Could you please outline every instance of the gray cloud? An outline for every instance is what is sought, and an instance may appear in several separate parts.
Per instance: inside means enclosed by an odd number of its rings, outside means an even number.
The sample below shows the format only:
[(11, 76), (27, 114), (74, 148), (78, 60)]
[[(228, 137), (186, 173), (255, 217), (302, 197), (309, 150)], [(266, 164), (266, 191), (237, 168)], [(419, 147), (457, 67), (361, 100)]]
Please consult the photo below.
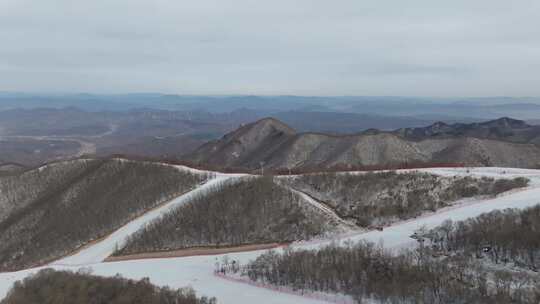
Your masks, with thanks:
[(245, 0), (202, 0), (198, 1), (168, 0), (115, 0), (74, 1), (2, 0), (0, 7), (0, 90), (37, 91), (56, 91), (127, 92), (144, 90), (185, 94), (283, 94), (332, 95), (400, 95), (437, 96), (540, 95), (537, 67), (540, 63), (540, 2), (533, 0), (515, 2), (500, 0), (460, 0), (443, 2), (428, 0), (395, 1), (325, 0), (283, 0), (267, 1)]

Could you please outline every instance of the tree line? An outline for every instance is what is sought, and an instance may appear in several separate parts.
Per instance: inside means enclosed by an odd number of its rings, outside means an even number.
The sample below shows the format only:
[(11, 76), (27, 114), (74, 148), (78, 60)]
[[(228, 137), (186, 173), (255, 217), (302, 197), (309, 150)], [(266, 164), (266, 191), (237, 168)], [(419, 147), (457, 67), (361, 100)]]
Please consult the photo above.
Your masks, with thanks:
[[(383, 165), (359, 165), (343, 163), (338, 163), (331, 165), (317, 165), (290, 167), (278, 167), (280, 168), (269, 167), (264, 169), (264, 175), (293, 175), (319, 173), (323, 172), (326, 173), (347, 172), (360, 171), (365, 172), (385, 170), (413, 169), (428, 168), (448, 168), (465, 167), (465, 163), (433, 162), (424, 162), (418, 161), (416, 162), (406, 162)], [(191, 160), (179, 157), (153, 157), (136, 155), (122, 154), (114, 154), (110, 157), (122, 158), (141, 161), (142, 160), (147, 161), (164, 163), (176, 165), (181, 165), (202, 170), (226, 173), (235, 173), (260, 174), (260, 168), (255, 168), (243, 166), (224, 166)]]
[(477, 217), (457, 222), (447, 221), (427, 233), (425, 237), (435, 249), (443, 253), (461, 254), (479, 259), (486, 258), (496, 264), (506, 264), (511, 263), (517, 266), (538, 272), (540, 265), (540, 205), (523, 210), (511, 209), (493, 211)]
[(73, 303), (82, 304), (96, 304), (100, 303), (117, 304), (217, 304), (216, 298), (198, 297), (191, 288), (173, 289), (166, 287), (158, 287), (151, 284), (147, 277), (137, 281), (126, 279), (118, 275), (114, 277), (101, 277), (92, 275), (88, 272), (82, 271), (76, 273), (65, 271), (57, 271), (50, 269), (44, 269), (35, 274), (28, 277), (21, 281), (16, 282), (6, 297), (0, 304), (69, 304)]
[(422, 303), (445, 304), (485, 303), (506, 304), (510, 303), (527, 304), (540, 303), (540, 286), (532, 275), (522, 272), (515, 272), (503, 270), (489, 270), (484, 268), (473, 259), (451, 258), (435, 258), (430, 248), (423, 247), (398, 254), (391, 253), (371, 243), (359, 243), (354, 245), (342, 246), (333, 245), (316, 250), (285, 250), (281, 253), (269, 251), (246, 265), (231, 263), (217, 265), (217, 271), (230, 275), (234, 274), (244, 276), (251, 280), (277, 286), (286, 286), (299, 291), (315, 291), (344, 294), (349, 295), (359, 303), (381, 303), (404, 304)]

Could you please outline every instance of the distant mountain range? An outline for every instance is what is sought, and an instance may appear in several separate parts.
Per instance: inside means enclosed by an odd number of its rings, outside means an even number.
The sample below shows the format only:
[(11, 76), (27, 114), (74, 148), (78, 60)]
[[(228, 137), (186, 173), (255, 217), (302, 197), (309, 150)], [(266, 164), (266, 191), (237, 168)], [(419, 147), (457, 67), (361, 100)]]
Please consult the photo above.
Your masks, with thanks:
[(399, 129), (393, 132), (409, 139), (413, 139), (422, 140), (428, 138), (435, 138), (470, 137), (484, 139), (502, 140), (517, 143), (529, 143), (540, 144), (540, 126), (533, 126), (528, 124), (524, 121), (504, 117), (500, 119), (477, 123), (461, 123), (447, 124), (443, 122), (437, 122), (427, 127), (413, 128), (405, 128)]
[[(433, 113), (413, 116), (395, 115), (405, 109), (411, 113), (419, 109), (449, 108), (448, 104), (440, 102), (429, 103), (406, 99), (377, 97), (371, 102), (364, 98), (340, 97), (253, 97), (250, 108), (234, 108), (249, 103), (250, 97), (192, 97), (192, 101), (203, 100), (209, 111), (189, 110), (190, 99), (185, 96), (168, 96), (173, 101), (185, 100), (183, 110), (162, 110), (154, 108), (145, 108), (99, 111), (82, 110), (74, 107), (13, 109), (0, 111), (0, 165), (15, 163), (25, 166), (34, 166), (51, 161), (88, 155), (107, 156), (118, 154), (159, 159), (186, 158), (193, 161), (220, 166), (256, 168), (263, 162), (274, 168), (347, 165), (356, 166), (388, 164), (439, 162), (510, 165), (524, 167), (536, 167), (536, 145), (540, 143), (538, 128), (523, 121), (506, 118), (477, 123), (484, 119), (472, 118), (474, 112), (459, 117)], [(220, 157), (203, 147), (214, 146), (216, 141), (203, 146), (208, 140), (216, 139), (241, 126), (265, 117), (274, 117), (272, 126), (261, 130), (269, 132), (268, 137), (245, 140), (243, 136), (229, 135), (225, 137), (241, 138), (241, 146), (229, 144)], [(136, 95), (131, 99), (129, 94), (113, 102), (104, 102), (107, 106), (136, 104), (145, 105), (154, 100), (160, 101), (165, 95)], [(488, 99), (471, 106), (456, 103), (455, 108), (466, 107), (471, 109), (493, 103), (492, 107), (506, 107), (503, 100)], [(77, 95), (74, 102), (91, 106), (94, 95)], [(349, 107), (362, 105), (366, 112), (346, 112)], [(26, 96), (9, 96), (0, 94), (0, 108), (7, 105), (1, 102), (2, 98), (21, 98)], [(231, 112), (213, 111), (225, 105), (231, 106)], [(28, 99), (51, 106), (48, 99)], [(333, 111), (323, 111), (314, 105), (333, 107)], [(386, 109), (385, 114), (369, 114), (376, 109)], [(527, 112), (534, 113), (535, 104), (529, 104)], [(510, 155), (518, 150), (523, 152), (510, 159)], [(224, 144), (222, 139), (216, 148), (219, 152)], [(274, 129), (284, 133), (276, 135), (269, 131)], [(259, 103), (264, 105), (261, 110), (254, 107)], [(60, 96), (62, 101), (69, 102), (68, 98)]]
[(438, 122), (426, 127), (404, 128), (393, 131), (383, 131), (372, 129), (351, 135), (332, 135), (320, 133), (300, 133), (277, 119), (267, 118), (243, 126), (219, 139), (205, 144), (186, 157), (196, 163), (225, 167), (238, 167), (256, 169), (262, 166), (269, 168), (296, 168), (350, 166), (388, 166), (404, 164), (455, 163), (466, 165), (517, 167), (533, 168), (540, 165), (540, 127), (529, 125), (523, 121), (505, 117), (487, 122), (466, 124), (462, 123), (449, 124)]
[[(76, 157), (83, 154), (104, 156), (116, 154), (157, 158), (174, 158), (191, 152), (208, 140), (218, 138), (244, 124), (266, 117), (269, 113), (263, 110), (240, 109), (227, 113), (213, 113), (205, 111), (171, 111), (151, 109), (139, 109), (119, 111), (106, 111), (94, 112), (71, 107), (58, 109), (52, 108), (16, 109), (0, 111), (0, 163), (18, 163), (28, 166), (38, 165), (47, 161)], [(417, 127), (433, 123), (436, 119), (427, 117), (422, 118), (389, 116), (353, 113), (305, 111), (280, 111), (272, 115), (302, 132), (323, 132), (333, 134), (344, 134), (355, 133), (370, 128), (386, 130), (408, 127)]]
[(510, 116), (522, 119), (534, 119), (540, 116), (540, 98), (530, 97), (496, 97), (474, 98), (442, 98), (387, 96), (247, 96), (203, 96), (150, 93), (106, 95), (102, 94), (42, 94), (20, 93), (0, 93), (0, 110), (19, 108), (30, 108), (43, 107), (56, 108), (75, 107), (89, 111), (121, 111), (137, 109), (151, 109), (175, 111), (209, 111), (213, 113), (228, 113), (242, 109), (256, 110), (274, 116), (275, 113), (292, 111), (309, 112), (336, 112), (391, 116), (410, 116), (420, 118), (427, 116), (432, 117), (438, 116), (440, 120), (452, 120), (466, 118), (494, 119), (503, 116)]

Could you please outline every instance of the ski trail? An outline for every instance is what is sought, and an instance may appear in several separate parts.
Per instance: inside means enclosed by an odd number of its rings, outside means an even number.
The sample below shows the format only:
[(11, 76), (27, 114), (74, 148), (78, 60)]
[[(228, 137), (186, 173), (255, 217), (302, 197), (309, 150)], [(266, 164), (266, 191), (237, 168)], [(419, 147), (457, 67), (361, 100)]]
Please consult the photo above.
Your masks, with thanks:
[[(222, 182), (229, 180), (239, 180), (240, 175), (229, 175), (217, 174), (215, 178), (196, 189), (177, 198), (161, 207), (150, 212), (121, 228), (105, 239), (74, 255), (53, 263), (49, 267), (61, 270), (76, 270), (82, 266), (91, 266), (94, 275), (111, 276), (119, 274), (127, 278), (136, 279), (147, 277), (156, 285), (177, 288), (191, 285), (198, 294), (217, 297), (220, 304), (245, 303), (272, 304), (277, 303), (288, 304), (321, 303), (317, 300), (282, 293), (266, 289), (224, 280), (216, 277), (213, 273), (216, 262), (225, 255), (220, 255), (124, 261), (119, 262), (101, 263), (114, 249), (116, 243), (125, 241), (127, 237), (150, 221), (186, 202), (192, 195), (203, 194)], [(340, 244), (345, 244), (349, 239), (353, 243), (362, 241), (379, 242), (386, 248), (391, 249), (415, 246), (416, 241), (408, 237), (418, 228), (424, 225), (429, 228), (437, 226), (448, 218), (456, 221), (465, 219), (498, 209), (513, 208), (523, 209), (540, 203), (540, 170), (485, 168), (473, 170), (475, 176), (507, 177), (524, 176), (530, 178), (531, 182), (529, 188), (488, 199), (484, 199), (456, 206), (417, 218), (395, 224), (383, 230), (329, 238), (315, 242), (299, 242), (292, 245), (295, 249), (316, 249), (336, 241)], [(0, 299), (3, 298), (12, 284), (43, 268), (43, 267), (8, 273), (0, 273)], [(226, 254), (229, 258), (242, 263), (255, 259), (267, 250)], [(446, 169), (426, 169), (427, 172), (449, 176), (471, 174), (463, 169)], [(327, 215), (332, 216), (321, 204), (299, 193), (309, 203), (318, 208), (322, 207)], [(283, 249), (276, 249), (277, 253)]]
[(429, 229), (435, 228), (446, 220), (460, 221), (475, 217), (495, 210), (503, 210), (508, 208), (523, 209), (540, 204), (540, 185), (534, 185), (523, 190), (507, 194), (500, 195), (493, 198), (473, 200), (466, 203), (441, 209), (433, 213), (427, 213), (419, 217), (397, 222), (387, 227), (382, 231), (372, 230), (365, 232), (361, 232), (342, 235), (338, 235), (331, 240), (327, 239), (299, 242), (293, 245), (295, 248), (308, 249), (317, 249), (333, 243), (343, 245), (349, 242), (356, 243), (363, 241), (382, 244), (386, 249), (395, 249), (410, 248), (415, 246), (416, 240), (409, 237), (417, 230), (422, 227)]
[(320, 202), (305, 192), (301, 191), (289, 186), (286, 186), (289, 190), (298, 195), (305, 201), (314, 207), (333, 220), (349, 229), (359, 228), (358, 227), (342, 218), (332, 209), (325, 204)]
[(193, 190), (182, 195), (155, 209), (148, 212), (126, 224), (102, 240), (85, 248), (74, 254), (51, 263), (50, 266), (85, 266), (91, 264), (100, 263), (113, 253), (115, 249), (124, 245), (128, 237), (143, 227), (148, 223), (167, 213), (177, 207), (187, 202), (194, 197), (204, 194), (212, 190), (213, 188), (230, 179), (233, 176), (219, 175)]

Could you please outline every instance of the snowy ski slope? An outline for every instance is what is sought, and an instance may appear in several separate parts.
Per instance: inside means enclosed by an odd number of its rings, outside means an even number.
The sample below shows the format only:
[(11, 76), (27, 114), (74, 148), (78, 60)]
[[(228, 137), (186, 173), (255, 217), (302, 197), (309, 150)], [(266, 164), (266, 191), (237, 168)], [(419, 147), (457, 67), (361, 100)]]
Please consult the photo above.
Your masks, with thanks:
[[(176, 258), (139, 260), (106, 263), (102, 262), (112, 251), (116, 244), (122, 244), (129, 235), (153, 219), (188, 200), (190, 196), (203, 193), (210, 190), (212, 186), (229, 179), (239, 178), (244, 175), (217, 174), (215, 178), (191, 192), (179, 197), (163, 206), (150, 212), (121, 228), (103, 240), (84, 249), (74, 255), (55, 262), (47, 267), (76, 270), (82, 267), (90, 267), (96, 275), (112, 276), (118, 273), (126, 277), (136, 279), (147, 277), (155, 284), (176, 287), (191, 286), (201, 295), (216, 296), (219, 303), (256, 303), (260, 304), (289, 303), (322, 303), (319, 300), (283, 293), (240, 283), (233, 282), (214, 276), (213, 272), (215, 264), (223, 255), (203, 256)], [(386, 248), (401, 248), (415, 245), (415, 241), (409, 237), (415, 230), (424, 225), (430, 228), (438, 225), (447, 219), (461, 220), (497, 209), (514, 208), (525, 208), (540, 203), (540, 170), (497, 168), (432, 168), (419, 171), (448, 176), (459, 175), (488, 176), (498, 178), (510, 178), (521, 176), (529, 178), (531, 182), (528, 188), (503, 194), (495, 198), (480, 200), (465, 200), (454, 206), (440, 210), (435, 213), (427, 214), (415, 219), (397, 223), (380, 231), (351, 233), (332, 239), (325, 239), (296, 243), (291, 246), (297, 248), (316, 248), (334, 242), (343, 242), (349, 240), (355, 242), (363, 240), (382, 243)], [(10, 273), (0, 273), (0, 299), (4, 296), (13, 283), (40, 269), (36, 268)], [(247, 252), (226, 254), (231, 259), (247, 262), (265, 251)]]

